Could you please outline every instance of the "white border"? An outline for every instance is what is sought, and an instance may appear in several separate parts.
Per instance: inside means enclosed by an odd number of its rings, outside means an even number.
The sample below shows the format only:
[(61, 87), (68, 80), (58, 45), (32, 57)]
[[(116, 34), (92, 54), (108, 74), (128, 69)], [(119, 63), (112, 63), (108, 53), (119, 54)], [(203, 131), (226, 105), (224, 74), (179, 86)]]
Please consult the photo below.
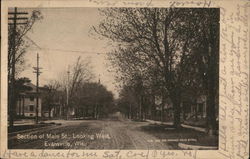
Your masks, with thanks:
[[(141, 5), (136, 5), (135, 1), (127, 0), (90, 0), (86, 1), (82, 0), (76, 0), (72, 1), (60, 0), (49, 1), (45, 0), (28, 1), (24, 0), (9, 0), (11, 1), (3, 0), (1, 7), (1, 24), (2, 22), (1, 31), (2, 38), (1, 41), (1, 139), (0, 137), (1, 145), (1, 152), (0, 156), (2, 157), (9, 158), (3, 154), (7, 149), (7, 81), (7, 53), (7, 15), (8, 11), (7, 8), (15, 6), (18, 7), (108, 7), (112, 5), (116, 7), (124, 7), (124, 2), (133, 2), (126, 5), (128, 7), (171, 7), (169, 6), (175, 2), (173, 1), (163, 1), (159, 0), (155, 1), (149, 1), (137, 0), (138, 4), (143, 4)], [(198, 158), (207, 159), (212, 158), (216, 159), (227, 158), (230, 156), (233, 158), (241, 158), (237, 156), (236, 147), (234, 153), (232, 153), (233, 147), (238, 145), (236, 143), (231, 147), (229, 146), (228, 152), (222, 151), (221, 149), (217, 150), (202, 150), (198, 151), (194, 150), (149, 150), (131, 150), (131, 152), (140, 153), (138, 152), (143, 152), (150, 155), (147, 157), (152, 159), (152, 154), (157, 154), (154, 158), (164, 158), (160, 153), (165, 152), (173, 153), (173, 155), (166, 155), (165, 158), (177, 158), (181, 159), (186, 158)], [(107, 150), (70, 150), (70, 153), (69, 150), (45, 150), (45, 152), (49, 154), (56, 153), (60, 153), (64, 155), (64, 157), (57, 157), (60, 158), (72, 158), (72, 156), (66, 156), (69, 154), (74, 152), (80, 154), (84, 151), (85, 152), (90, 152), (97, 153), (98, 157), (93, 157), (95, 158), (103, 158), (103, 153), (109, 151)], [(244, 1), (212, 1), (210, 7), (222, 7), (233, 13), (234, 8), (239, 4), (244, 5), (248, 2)], [(29, 155), (21, 157), (22, 158), (58, 158), (52, 156), (44, 157), (39, 156), (43, 150), (14, 150), (14, 149), (10, 151), (13, 153), (26, 153)], [(209, 0), (203, 1), (177, 1), (181, 4), (179, 7), (202, 7), (197, 5), (197, 2), (206, 3), (210, 2)], [(127, 153), (130, 153), (130, 150), (121, 150), (119, 154), (120, 158), (128, 158)], [(230, 121), (228, 119), (224, 121), (220, 120), (220, 131), (222, 125), (230, 126)], [(238, 116), (247, 122), (249, 121), (249, 113), (246, 116)], [(236, 138), (238, 137), (236, 133), (231, 132), (227, 130), (226, 133)], [(225, 65), (220, 63), (220, 77), (222, 67), (226, 66), (229, 68), (230, 63), (225, 63)], [(248, 68), (245, 72), (249, 75), (249, 56), (247, 53), (247, 64)], [(249, 101), (248, 97), (247, 102), (242, 105), (247, 107), (247, 111), (249, 112)], [(248, 148), (249, 146), (248, 136), (243, 136), (242, 139), (248, 142)], [(228, 23), (222, 24), (221, 22), (220, 33), (222, 33), (222, 28)], [(220, 135), (219, 143), (219, 147), (223, 145)], [(222, 113), (221, 106), (221, 99), (220, 102), (220, 118)], [(220, 38), (220, 44), (226, 39)], [(228, 105), (227, 110), (229, 114), (230, 105)], [(249, 156), (249, 147), (247, 153), (245, 157)], [(153, 6), (146, 6), (150, 2)], [(20, 157), (11, 156), (12, 158), (21, 158)], [(222, 88), (221, 83), (220, 84), (220, 93)], [(115, 152), (117, 150), (109, 150), (111, 152)], [(81, 157), (79, 158), (92, 158), (92, 157)], [(245, 26), (248, 27), (248, 34), (249, 35), (249, 26)], [(36, 157), (31, 155), (36, 153)], [(249, 44), (247, 47), (249, 53)], [(249, 134), (249, 125), (247, 128)], [(248, 45), (249, 43), (249, 36), (248, 37)], [(147, 158), (146, 156), (140, 158)], [(230, 138), (226, 141), (229, 142)], [(248, 5), (248, 11), (249, 9), (249, 3)], [(249, 81), (249, 78), (246, 79)], [(222, 48), (220, 45), (220, 49)]]

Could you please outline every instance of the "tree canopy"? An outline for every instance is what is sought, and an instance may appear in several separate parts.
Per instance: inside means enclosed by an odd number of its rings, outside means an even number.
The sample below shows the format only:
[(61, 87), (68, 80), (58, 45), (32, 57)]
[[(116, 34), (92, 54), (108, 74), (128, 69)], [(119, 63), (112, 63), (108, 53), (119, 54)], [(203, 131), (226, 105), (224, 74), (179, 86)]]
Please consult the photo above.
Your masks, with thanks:
[(213, 91), (218, 90), (216, 82), (218, 77), (218, 65), (219, 13), (219, 9), (171, 8), (106, 8), (100, 10), (100, 14), (104, 16), (104, 20), (100, 22), (98, 26), (94, 26), (93, 29), (99, 36), (109, 39), (117, 47), (111, 52), (109, 57), (117, 74), (117, 79), (123, 86), (130, 85), (129, 83), (137, 84), (139, 79), (140, 87), (143, 92), (153, 92), (153, 90), (159, 90), (163, 96), (163, 100), (170, 96), (174, 106), (174, 122), (177, 128), (180, 124), (180, 105), (182, 93), (187, 90), (191, 90), (195, 93), (200, 92), (205, 92), (208, 96), (209, 106), (210, 112), (214, 112), (214, 102), (215, 98), (213, 94), (217, 94)]

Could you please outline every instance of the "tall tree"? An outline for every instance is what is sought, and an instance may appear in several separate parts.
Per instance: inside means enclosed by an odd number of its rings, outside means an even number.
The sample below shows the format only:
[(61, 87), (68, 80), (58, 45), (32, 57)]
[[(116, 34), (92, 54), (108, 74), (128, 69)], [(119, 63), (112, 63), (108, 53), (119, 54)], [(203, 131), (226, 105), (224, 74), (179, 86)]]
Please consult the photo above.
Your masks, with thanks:
[(57, 103), (59, 99), (58, 98), (60, 85), (58, 81), (52, 80), (49, 83), (43, 87), (44, 91), (43, 96), (43, 101), (42, 99), (43, 105), (44, 106), (46, 106), (42, 108), (45, 109), (47, 109), (49, 112), (49, 118), (51, 118), (51, 111), (55, 105), (56, 101)]
[[(25, 61), (24, 58), (25, 52), (26, 54), (27, 48), (31, 45), (33, 45), (28, 41), (31, 41), (27, 38), (26, 37), (27, 33), (32, 30), (33, 25), (38, 21), (42, 20), (44, 18), (39, 10), (33, 10), (31, 14), (31, 15), (27, 21), (27, 23), (23, 25), (18, 25), (16, 29), (15, 35), (15, 40), (14, 38), (13, 33), (14, 35), (13, 25), (9, 25), (8, 28), (8, 77), (12, 76), (11, 75), (12, 65), (13, 61), (15, 61), (17, 69), (16, 74), (19, 74), (20, 72), (23, 68), (22, 68)], [(15, 59), (13, 59), (13, 54), (15, 54)], [(14, 39), (15, 41), (15, 46), (13, 46), (14, 42), (13, 44)], [(11, 79), (9, 78), (8, 78), (9, 80)]]
[[(147, 79), (153, 75), (150, 70), (155, 67), (160, 82), (162, 83), (162, 90), (163, 100), (170, 96), (174, 109), (174, 126), (180, 127), (180, 114), (181, 110), (180, 105), (183, 90), (188, 82), (185, 72), (189, 67), (193, 68), (197, 66), (189, 62), (191, 56), (198, 56), (194, 59), (201, 58), (195, 62), (199, 64), (199, 71), (203, 76), (197, 78), (203, 78), (204, 74), (209, 77), (214, 78), (216, 74), (215, 67), (217, 52), (218, 39), (217, 35), (218, 27), (215, 26), (218, 22), (218, 13), (212, 9), (194, 9), (160, 8), (110, 8), (101, 10), (101, 14), (106, 18), (100, 23), (98, 27), (93, 27), (94, 31), (100, 35), (110, 39), (116, 46), (116, 50), (111, 53), (113, 64), (117, 66), (117, 71), (121, 73), (120, 80), (124, 83), (133, 79), (135, 72), (140, 74)], [(208, 94), (208, 100), (210, 112), (214, 111), (211, 101), (213, 101), (212, 91), (218, 87), (210, 87), (215, 85), (212, 80), (206, 80), (202, 83), (207, 83), (207, 89), (211, 89)], [(196, 50), (204, 50), (200, 55), (195, 55)], [(216, 54), (215, 56), (211, 56), (212, 52)], [(213, 15), (217, 18), (212, 19)], [(203, 69), (208, 72), (206, 74)], [(203, 64), (199, 63), (203, 61)]]
[(77, 92), (77, 98), (74, 98), (76, 105), (76, 110), (77, 114), (76, 115), (77, 117), (81, 117), (85, 116), (86, 117), (90, 115), (90, 113), (92, 113), (92, 117), (96, 119), (100, 118), (98, 117), (103, 117), (112, 111), (114, 98), (112, 92), (108, 91), (105, 86), (99, 83), (93, 82), (87, 82), (82, 84), (79, 88)]
[(40, 11), (34, 10), (33, 10), (30, 17), (25, 25), (19, 25), (15, 27), (13, 26), (15, 25), (9, 25), (8, 28), (8, 83), (9, 87), (8, 88), (10, 93), (8, 97), (8, 112), (9, 118), (10, 124), (9, 122), (10, 127), (13, 127), (14, 119), (16, 107), (17, 98), (18, 94), (18, 90), (14, 89), (16, 84), (15, 83), (16, 81), (14, 77), (21, 71), (22, 71), (24, 62), (24, 55), (26, 52), (27, 48), (30, 45), (24, 37), (32, 28), (36, 21), (41, 20), (42, 18)]
[(70, 111), (71, 110), (78, 105), (78, 94), (81, 87), (84, 83), (87, 83), (93, 80), (94, 76), (92, 72), (92, 67), (91, 67), (89, 59), (81, 59), (81, 57), (79, 56), (73, 66), (70, 67), (70, 69), (64, 72), (63, 73), (61, 80), (61, 84), (64, 90), (68, 90), (65, 92), (68, 99), (68, 103), (66, 112), (67, 116), (69, 115)]
[(206, 110), (207, 114), (207, 128), (209, 133), (211, 134), (215, 133), (217, 123), (216, 120), (216, 107), (218, 110), (218, 96), (219, 84), (218, 86), (219, 80), (219, 22), (220, 18), (219, 13), (219, 9), (212, 8), (214, 9), (197, 9), (190, 13), (192, 20), (196, 21), (195, 28), (191, 28), (187, 31), (192, 32), (195, 34), (189, 39), (195, 42), (190, 46), (193, 51), (192, 59), (193, 58), (197, 64), (197, 68), (201, 81), (202, 79), (202, 84), (205, 89), (207, 96), (207, 106)]
[[(142, 69), (133, 69), (136, 71), (145, 72), (142, 70), (150, 70), (151, 66), (156, 66), (157, 69), (164, 81), (164, 99), (168, 96), (170, 96), (174, 104), (175, 114), (175, 125), (179, 126), (180, 122), (179, 118), (180, 92), (179, 78), (176, 74), (174, 68), (179, 59), (175, 56), (178, 56), (177, 52), (183, 51), (180, 48), (185, 44), (177, 39), (178, 34), (175, 34), (175, 29), (180, 20), (178, 18), (181, 13), (179, 9), (147, 8), (113, 8), (102, 10), (102, 12), (107, 18), (98, 26), (98, 29), (94, 28), (97, 33), (112, 40), (117, 43), (118, 48), (116, 52), (119, 52), (115, 59), (122, 60), (122, 63), (130, 62), (130, 65), (141, 66)], [(127, 68), (119, 67), (123, 69)]]

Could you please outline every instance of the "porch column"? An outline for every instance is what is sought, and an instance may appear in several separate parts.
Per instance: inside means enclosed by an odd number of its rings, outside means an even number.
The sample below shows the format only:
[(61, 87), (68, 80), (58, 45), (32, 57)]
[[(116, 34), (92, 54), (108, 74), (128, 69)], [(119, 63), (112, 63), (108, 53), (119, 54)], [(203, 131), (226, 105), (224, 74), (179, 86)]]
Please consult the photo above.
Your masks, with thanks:
[(25, 105), (25, 97), (23, 95), (22, 100), (22, 115), (25, 116), (24, 110), (25, 108), (24, 103)]
[(19, 110), (18, 115), (21, 116), (21, 96), (19, 96), (18, 101), (18, 108)]

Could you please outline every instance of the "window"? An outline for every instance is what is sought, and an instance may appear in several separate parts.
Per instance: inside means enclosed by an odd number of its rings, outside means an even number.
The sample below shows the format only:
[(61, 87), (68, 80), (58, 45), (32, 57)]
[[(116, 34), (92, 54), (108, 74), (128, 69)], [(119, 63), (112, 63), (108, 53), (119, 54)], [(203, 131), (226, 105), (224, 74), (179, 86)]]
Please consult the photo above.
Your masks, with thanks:
[(34, 111), (34, 105), (30, 105), (29, 108), (30, 111)]
[(30, 96), (30, 101), (34, 101), (34, 96)]

